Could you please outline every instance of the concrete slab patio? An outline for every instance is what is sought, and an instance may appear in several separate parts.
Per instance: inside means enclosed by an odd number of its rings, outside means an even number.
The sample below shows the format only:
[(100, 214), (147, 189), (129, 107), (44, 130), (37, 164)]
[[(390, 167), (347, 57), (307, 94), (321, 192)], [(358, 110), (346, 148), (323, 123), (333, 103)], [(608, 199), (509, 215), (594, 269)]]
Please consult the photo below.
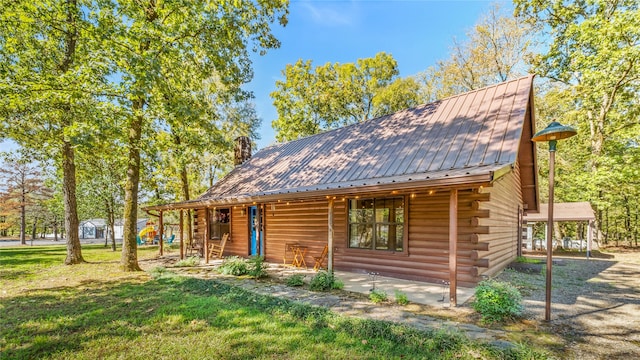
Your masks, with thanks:
[[(373, 288), (375, 282), (375, 288), (384, 291), (388, 296), (390, 300), (394, 300), (396, 290), (406, 294), (409, 301), (413, 303), (438, 307), (449, 307), (449, 285), (433, 283), (406, 280), (382, 276), (373, 276), (367, 273), (358, 273), (342, 271), (335, 271), (335, 276), (343, 282), (344, 286), (343, 290), (368, 295)], [(277, 264), (269, 264), (270, 271), (278, 272), (283, 277), (287, 277), (297, 273), (304, 275), (308, 282), (317, 273), (311, 269), (298, 268), (287, 265)], [(458, 305), (462, 305), (466, 302), (474, 295), (474, 288), (458, 287), (457, 296)]]

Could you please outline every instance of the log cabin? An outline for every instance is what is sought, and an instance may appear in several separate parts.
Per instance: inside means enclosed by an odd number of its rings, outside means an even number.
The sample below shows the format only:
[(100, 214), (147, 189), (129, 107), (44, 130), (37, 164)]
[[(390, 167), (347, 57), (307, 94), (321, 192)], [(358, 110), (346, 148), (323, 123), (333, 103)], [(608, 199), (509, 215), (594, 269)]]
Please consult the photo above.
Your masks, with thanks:
[(158, 211), (161, 219), (163, 211), (192, 211), (194, 215), (194, 236), (216, 239), (229, 232), (224, 255), (263, 255), (268, 262), (288, 261), (290, 243), (306, 248), (303, 257), (308, 264), (328, 246), (327, 268), (364, 273), (375, 272), (385, 276), (430, 282), (450, 282), (450, 302), (455, 305), (456, 286), (473, 286), (482, 279), (494, 275), (517, 257), (524, 212), (538, 212), (539, 201), (535, 146), (531, 139), (535, 129), (533, 79), (530, 75), (391, 114), (296, 140), (267, 147), (252, 155), (248, 138), (238, 138), (236, 146), (236, 167), (197, 199), (185, 202), (146, 207), (147, 211)]

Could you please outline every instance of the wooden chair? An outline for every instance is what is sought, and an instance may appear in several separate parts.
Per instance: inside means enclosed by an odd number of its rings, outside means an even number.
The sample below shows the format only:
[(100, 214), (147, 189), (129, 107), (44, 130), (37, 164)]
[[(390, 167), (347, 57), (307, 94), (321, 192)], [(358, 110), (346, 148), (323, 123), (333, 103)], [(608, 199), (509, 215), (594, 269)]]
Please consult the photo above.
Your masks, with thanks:
[(224, 248), (229, 237), (229, 233), (224, 233), (226, 234), (223, 234), (222, 238), (219, 244), (215, 244), (215, 243), (210, 245), (209, 254), (209, 259), (216, 258), (222, 258), (224, 250)]
[(203, 240), (201, 236), (197, 235), (192, 236), (192, 240), (191, 244), (188, 246), (189, 254), (189, 255), (193, 255), (195, 251), (198, 255), (202, 255), (203, 244)]
[(325, 245), (325, 246), (320, 256), (318, 257), (313, 257), (315, 261), (314, 270), (317, 271), (322, 268), (322, 265), (326, 258), (328, 253), (328, 245)]

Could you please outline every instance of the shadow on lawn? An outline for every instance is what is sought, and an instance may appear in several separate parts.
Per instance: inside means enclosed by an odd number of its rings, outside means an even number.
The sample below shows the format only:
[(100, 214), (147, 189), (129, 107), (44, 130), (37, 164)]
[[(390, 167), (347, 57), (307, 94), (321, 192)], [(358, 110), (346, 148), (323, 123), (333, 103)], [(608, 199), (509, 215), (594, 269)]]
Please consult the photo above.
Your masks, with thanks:
[(36, 264), (46, 266), (48, 266), (60, 263), (60, 258), (64, 259), (66, 252), (66, 248), (58, 246), (35, 246), (33, 247), (22, 247), (0, 248), (0, 264), (4, 267), (17, 267), (25, 265), (32, 265)]
[[(329, 314), (328, 310), (290, 302), (286, 300), (258, 295), (239, 288), (209, 280), (175, 277), (142, 283), (115, 281), (98, 282), (86, 280), (76, 287), (65, 286), (43, 290), (32, 290), (18, 297), (0, 299), (0, 307), (5, 315), (0, 320), (0, 336), (6, 340), (0, 350), (5, 358), (36, 358), (63, 352), (69, 353), (81, 350), (86, 342), (102, 338), (114, 343), (126, 344), (134, 338), (175, 334), (185, 336), (214, 327), (218, 329), (233, 329), (237, 332), (253, 320), (256, 324), (269, 322), (269, 314), (279, 313), (289, 315), (293, 324), (302, 319), (322, 319)], [(307, 329), (303, 328), (296, 329), (298, 337), (314, 332), (313, 326)], [(237, 346), (247, 341), (246, 335), (234, 340)], [(294, 351), (296, 346), (292, 337), (289, 351)], [(334, 336), (329, 336), (326, 341), (331, 342)], [(250, 357), (260, 354), (245, 353)]]

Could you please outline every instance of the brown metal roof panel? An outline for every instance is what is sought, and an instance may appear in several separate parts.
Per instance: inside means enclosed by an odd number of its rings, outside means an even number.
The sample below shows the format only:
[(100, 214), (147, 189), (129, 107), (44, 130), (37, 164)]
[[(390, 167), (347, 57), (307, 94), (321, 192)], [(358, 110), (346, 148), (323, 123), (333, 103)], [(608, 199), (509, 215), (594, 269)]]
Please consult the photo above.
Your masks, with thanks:
[(516, 160), (520, 144), (520, 140), (523, 134), (526, 112), (532, 88), (532, 83), (530, 78), (528, 82), (524, 79), (520, 79), (519, 86), (512, 110), (509, 124), (504, 128), (503, 145), (503, 149), (499, 157), (495, 162), (506, 163), (514, 163)]
[(465, 138), (464, 134), (467, 132), (471, 124), (471, 120), (469, 112), (472, 111), (473, 105), (478, 92), (476, 91), (466, 96), (463, 102), (457, 104), (457, 106), (452, 113), (453, 119), (449, 122), (456, 125), (451, 127), (451, 131), (449, 131), (445, 137), (442, 137), (441, 142), (440, 149), (432, 159), (426, 168), (426, 171), (434, 171), (442, 169), (449, 169), (453, 168), (452, 164), (445, 163), (445, 161), (453, 149), (457, 152), (464, 146), (463, 142)]
[(410, 121), (413, 111), (405, 111), (389, 117), (385, 132), (376, 137), (376, 146), (370, 152), (376, 157), (376, 161), (369, 163), (360, 171), (359, 178), (375, 178), (382, 177), (384, 173), (383, 169), (386, 169), (392, 165), (395, 159), (392, 149), (396, 149), (400, 144), (405, 142), (408, 137), (412, 136), (416, 129), (416, 123)]
[[(515, 149), (504, 149), (504, 134), (509, 130), (509, 122), (513, 114), (514, 108), (514, 104), (517, 99), (518, 85), (519, 81), (513, 81), (508, 84), (506, 92), (503, 97), (500, 108), (500, 112), (496, 118), (491, 137), (492, 141), (488, 144), (483, 162), (484, 163), (496, 163), (500, 157), (500, 154), (504, 151), (512, 151)], [(521, 118), (519, 122), (521, 128), (523, 118)]]
[(433, 120), (422, 138), (420, 144), (415, 149), (413, 153), (410, 157), (410, 161), (405, 168), (401, 168), (400, 170), (402, 174), (410, 174), (419, 172), (419, 168), (423, 161), (428, 157), (429, 158), (434, 155), (430, 152), (434, 142), (438, 139), (437, 136), (447, 122), (447, 117), (456, 102), (460, 96), (456, 96), (454, 97), (443, 100), (441, 105), (433, 116)]
[(494, 121), (499, 111), (499, 109), (495, 106), (496, 102), (496, 98), (500, 98), (504, 91), (504, 89), (500, 89), (500, 85), (486, 90), (487, 91), (491, 92), (490, 96), (481, 104), (482, 122), (477, 130), (476, 136), (473, 142), (473, 146), (465, 163), (465, 166), (476, 166), (482, 164), (481, 162), (484, 157), (484, 153), (486, 146), (490, 140), (489, 136), (491, 135)]
[(486, 95), (488, 91), (475, 91), (473, 97), (473, 101), (467, 113), (464, 130), (460, 132), (458, 136), (452, 141), (446, 157), (442, 161), (440, 168), (451, 168), (464, 167), (464, 162), (460, 163), (461, 154), (465, 160), (468, 156), (468, 152), (472, 150), (473, 141), (476, 129), (480, 127), (481, 120), (479, 111)]
[[(589, 202), (573, 202), (571, 203), (554, 203), (554, 221), (591, 221), (596, 219), (594, 211)], [(540, 209), (539, 213), (529, 213), (524, 216), (524, 220), (532, 222), (546, 222), (548, 219), (548, 204), (540, 204)]]
[(425, 141), (426, 136), (436, 120), (437, 114), (442, 102), (440, 101), (434, 103), (423, 105), (414, 109), (412, 113), (412, 118), (410, 119), (415, 125), (416, 130), (408, 134), (406, 139), (398, 144), (401, 147), (395, 151), (396, 155), (392, 164), (385, 170), (381, 172), (381, 176), (388, 176), (406, 173), (406, 169), (411, 162), (421, 144)]

